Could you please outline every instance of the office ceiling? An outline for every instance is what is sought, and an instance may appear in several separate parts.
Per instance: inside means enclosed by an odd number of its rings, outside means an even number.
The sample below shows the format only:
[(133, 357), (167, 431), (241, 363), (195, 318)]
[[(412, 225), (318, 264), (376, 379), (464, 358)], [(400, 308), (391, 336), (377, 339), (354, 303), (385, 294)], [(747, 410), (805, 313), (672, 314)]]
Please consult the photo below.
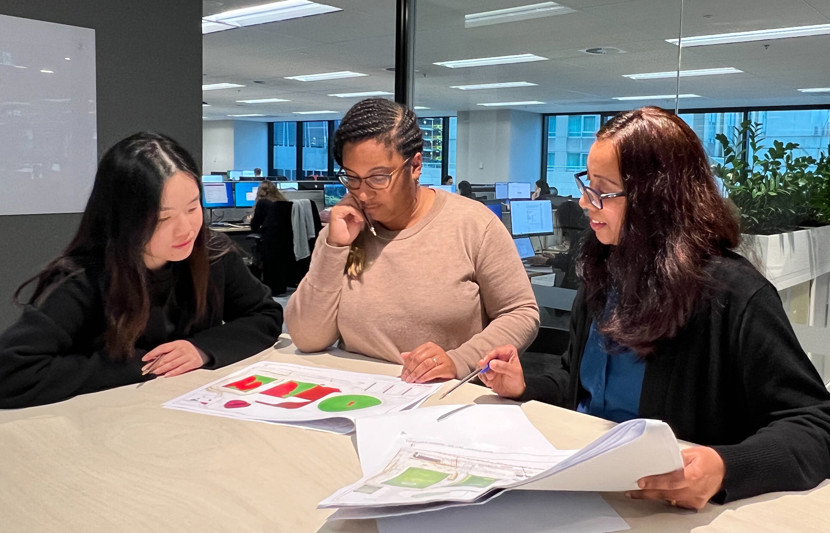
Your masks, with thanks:
[[(465, 29), (464, 14), (537, 3), (541, 0), (417, 0), (416, 15), (414, 105), (430, 108), (417, 111), (422, 116), (454, 114), (458, 111), (492, 109), (477, 105), (483, 103), (536, 100), (545, 104), (507, 107), (541, 113), (559, 113), (616, 110), (651, 104), (674, 108), (674, 99), (618, 101), (612, 97), (676, 94), (677, 79), (633, 80), (622, 75), (675, 70), (678, 63), (678, 47), (664, 40), (679, 37), (681, 0), (560, 0), (561, 4), (577, 10), (564, 15)], [(317, 0), (343, 11), (204, 35), (203, 83), (232, 82), (246, 87), (203, 92), (205, 120), (325, 120), (339, 117), (360, 98), (337, 98), (330, 94), (370, 91), (394, 92), (395, 8), (394, 0)], [(682, 48), (681, 69), (735, 67), (744, 73), (680, 78), (679, 92), (701, 95), (680, 101), (680, 109), (830, 104), (830, 93), (804, 94), (798, 88), (830, 87), (830, 35)], [(689, 36), (830, 23), (830, 0), (685, 0), (682, 20), (683, 36)], [(547, 61), (457, 69), (438, 66), (434, 62), (527, 53), (545, 57)], [(313, 82), (290, 81), (284, 77), (346, 70), (364, 73), (365, 77)], [(255, 0), (204, 0), (203, 16), (259, 3)], [(452, 85), (522, 81), (538, 84), (531, 87), (462, 91)], [(271, 104), (240, 104), (239, 99), (283, 98), (291, 101)], [(583, 51), (592, 48), (617, 49), (621, 52), (596, 55)], [(323, 115), (299, 115), (295, 112), (329, 110)], [(228, 117), (251, 113), (266, 115), (262, 117)]]

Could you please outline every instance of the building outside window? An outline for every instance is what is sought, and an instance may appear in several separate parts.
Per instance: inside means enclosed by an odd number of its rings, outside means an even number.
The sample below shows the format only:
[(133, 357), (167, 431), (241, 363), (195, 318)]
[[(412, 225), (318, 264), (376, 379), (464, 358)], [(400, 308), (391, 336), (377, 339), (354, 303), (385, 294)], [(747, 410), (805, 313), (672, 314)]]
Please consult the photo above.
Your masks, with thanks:
[(297, 122), (278, 122), (273, 124), (273, 164), (275, 176), (284, 176), (291, 180), (297, 180), (297, 145), (296, 138)]

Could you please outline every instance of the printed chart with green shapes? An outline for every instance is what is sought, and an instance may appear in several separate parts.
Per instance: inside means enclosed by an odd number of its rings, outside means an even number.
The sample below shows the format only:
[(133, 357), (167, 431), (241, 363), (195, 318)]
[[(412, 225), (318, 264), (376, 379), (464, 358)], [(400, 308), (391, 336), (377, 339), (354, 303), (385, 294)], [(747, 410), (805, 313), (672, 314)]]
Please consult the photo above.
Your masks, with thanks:
[(443, 472), (415, 467), (409, 467), (397, 476), (391, 479), (384, 481), (383, 484), (406, 488), (424, 489), (444, 480), (450, 474)]
[(321, 411), (333, 413), (350, 411), (372, 407), (382, 403), (380, 399), (373, 396), (353, 394), (347, 394), (328, 398), (320, 402), (318, 407)]
[(453, 484), (453, 486), (467, 486), (480, 488), (484, 488), (490, 486), (497, 480), (494, 478), (474, 475), (470, 474), (463, 479), (458, 482)]

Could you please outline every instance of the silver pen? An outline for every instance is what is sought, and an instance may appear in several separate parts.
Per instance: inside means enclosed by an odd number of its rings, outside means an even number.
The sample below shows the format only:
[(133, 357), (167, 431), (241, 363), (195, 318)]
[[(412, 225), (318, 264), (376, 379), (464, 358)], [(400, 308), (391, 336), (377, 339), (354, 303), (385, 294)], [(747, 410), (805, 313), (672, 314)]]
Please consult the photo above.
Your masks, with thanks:
[(488, 362), (483, 368), (474, 370), (455, 385), (448, 390), (439, 397), (439, 400), (442, 399), (462, 385), (470, 381), (478, 375), (486, 372), (490, 370)]
[(361, 208), (361, 212), (368, 226), (370, 232), (377, 238), (377, 234), (375, 229), (373, 221), (368, 215), (362, 207)]

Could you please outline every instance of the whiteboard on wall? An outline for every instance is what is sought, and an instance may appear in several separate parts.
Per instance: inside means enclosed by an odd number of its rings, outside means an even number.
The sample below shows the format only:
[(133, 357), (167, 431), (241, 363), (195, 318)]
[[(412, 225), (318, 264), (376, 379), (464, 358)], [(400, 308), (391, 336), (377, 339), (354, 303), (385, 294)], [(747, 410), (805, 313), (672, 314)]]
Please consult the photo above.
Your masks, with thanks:
[(97, 164), (95, 32), (90, 29), (0, 15), (0, 215), (56, 213), (83, 212), (91, 189)]

